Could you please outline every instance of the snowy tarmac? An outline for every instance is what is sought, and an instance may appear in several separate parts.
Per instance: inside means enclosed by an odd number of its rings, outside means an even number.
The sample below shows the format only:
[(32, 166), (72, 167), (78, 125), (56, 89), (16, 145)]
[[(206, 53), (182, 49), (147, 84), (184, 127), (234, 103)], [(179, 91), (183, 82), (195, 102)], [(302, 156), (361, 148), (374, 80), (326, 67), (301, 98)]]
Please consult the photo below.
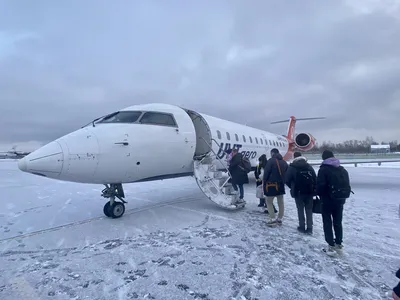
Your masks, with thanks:
[(267, 217), (257, 207), (254, 180), (246, 188), (247, 207), (237, 212), (221, 210), (203, 195), (192, 177), (125, 185), (127, 209), (122, 219), (108, 219), (103, 214), (103, 206), (106, 200), (99, 195), (103, 186), (68, 183), (44, 178), (20, 172), (15, 161), (0, 160), (0, 189), (3, 208), (0, 212), (0, 300), (39, 299), (88, 299), (92, 300), (119, 299), (278, 299), (364, 299), (388, 299), (385, 295), (396, 283), (395, 272), (400, 266), (400, 164), (348, 167), (354, 193), (345, 205), (344, 228), (344, 254), (336, 258), (327, 257), (321, 250), (324, 245), (321, 217), (314, 214), (314, 236), (307, 236), (297, 233), (297, 216), (294, 201), (288, 194), (285, 198), (285, 217), (283, 226), (269, 229), (264, 222)]

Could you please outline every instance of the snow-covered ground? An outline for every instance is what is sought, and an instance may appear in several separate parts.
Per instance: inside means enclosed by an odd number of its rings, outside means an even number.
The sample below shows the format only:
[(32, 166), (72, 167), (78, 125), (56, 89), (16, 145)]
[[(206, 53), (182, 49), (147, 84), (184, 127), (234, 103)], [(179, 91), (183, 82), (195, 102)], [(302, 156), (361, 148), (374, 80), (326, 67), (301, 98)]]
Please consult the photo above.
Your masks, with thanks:
[(379, 167), (349, 167), (354, 193), (345, 206), (344, 229), (344, 254), (337, 258), (326, 257), (321, 250), (324, 245), (321, 217), (315, 214), (314, 236), (306, 236), (296, 232), (297, 218), (294, 201), (289, 196), (285, 197), (286, 212), (283, 227), (269, 228), (265, 226), (266, 215), (259, 212), (253, 181), (246, 188), (247, 208), (236, 212), (226, 211), (217, 207), (203, 196), (193, 178), (187, 178), (126, 185), (127, 211), (123, 218), (114, 220), (104, 217), (102, 211), (105, 200), (100, 197), (101, 186), (61, 182), (23, 173), (18, 170), (15, 161), (0, 161), (0, 185), (2, 208), (0, 215), (0, 300), (33, 299), (175, 299), (356, 299), (388, 299), (383, 295), (396, 284), (395, 272), (400, 266), (400, 166), (383, 164)]

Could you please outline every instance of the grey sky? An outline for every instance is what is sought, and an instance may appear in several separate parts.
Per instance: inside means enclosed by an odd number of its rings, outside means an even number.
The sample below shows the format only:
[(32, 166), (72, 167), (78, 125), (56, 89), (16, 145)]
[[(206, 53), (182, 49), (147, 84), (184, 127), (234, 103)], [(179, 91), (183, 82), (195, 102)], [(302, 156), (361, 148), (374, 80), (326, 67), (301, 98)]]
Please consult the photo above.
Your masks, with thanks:
[(84, 1), (31, 1), (6, 0), (0, 2), (0, 143), (3, 148), (15, 144), (44, 143), (76, 129), (97, 117), (130, 105), (149, 102), (163, 102), (182, 105), (208, 114), (279, 133), (285, 133), (287, 125), (269, 125), (271, 121), (286, 119), (291, 115), (299, 117), (326, 116), (328, 120), (298, 123), (298, 131), (311, 132), (319, 141), (328, 140), (362, 139), (371, 134), (377, 141), (400, 139), (400, 16), (399, 1), (370, 0), (346, 1), (333, 0), (275, 1), (260, 0), (250, 1), (227, 0), (213, 1), (154, 0)]

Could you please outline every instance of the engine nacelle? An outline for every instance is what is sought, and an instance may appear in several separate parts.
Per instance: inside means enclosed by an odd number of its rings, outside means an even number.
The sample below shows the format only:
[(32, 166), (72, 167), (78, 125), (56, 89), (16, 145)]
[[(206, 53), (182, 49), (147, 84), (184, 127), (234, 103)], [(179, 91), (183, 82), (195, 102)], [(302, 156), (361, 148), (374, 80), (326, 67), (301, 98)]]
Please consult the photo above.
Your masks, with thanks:
[(300, 133), (296, 135), (295, 140), (295, 147), (302, 151), (308, 151), (312, 149), (315, 145), (315, 139), (311, 134), (305, 133)]

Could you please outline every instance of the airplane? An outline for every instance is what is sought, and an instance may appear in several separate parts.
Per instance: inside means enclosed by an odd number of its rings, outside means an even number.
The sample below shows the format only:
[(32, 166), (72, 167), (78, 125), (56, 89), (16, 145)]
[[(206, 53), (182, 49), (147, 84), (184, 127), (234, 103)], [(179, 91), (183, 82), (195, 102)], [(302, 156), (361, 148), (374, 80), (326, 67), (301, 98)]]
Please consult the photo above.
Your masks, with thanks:
[(13, 146), (11, 149), (13, 150), (5, 151), (0, 151), (0, 153), (5, 153), (0, 156), (5, 156), (3, 157), (8, 158), (10, 157), (18, 159), (26, 156), (30, 154), (30, 152), (22, 151), (16, 151), (16, 146)]
[(189, 176), (194, 176), (199, 187), (208, 198), (221, 207), (234, 210), (244, 207), (245, 203), (237, 202), (237, 193), (229, 182), (230, 177), (225, 158), (227, 150), (235, 148), (249, 159), (253, 171), (258, 163), (258, 157), (262, 154), (269, 156), (271, 149), (277, 148), (285, 160), (292, 160), (294, 150), (307, 151), (314, 147), (316, 140), (310, 133), (295, 134), (296, 121), (301, 120), (323, 119), (319, 118), (297, 119), (293, 116), (283, 122), (289, 122), (286, 135), (279, 135), (211, 116), (192, 110), (178, 106), (160, 103), (150, 103), (131, 106), (96, 119), (84, 126), (47, 144), (19, 160), (18, 166), (21, 171), (58, 180), (90, 184), (101, 184), (105, 186), (101, 196), (108, 200), (103, 209), (105, 216), (113, 218), (121, 218), (125, 211), (125, 195), (122, 184), (142, 182)]

